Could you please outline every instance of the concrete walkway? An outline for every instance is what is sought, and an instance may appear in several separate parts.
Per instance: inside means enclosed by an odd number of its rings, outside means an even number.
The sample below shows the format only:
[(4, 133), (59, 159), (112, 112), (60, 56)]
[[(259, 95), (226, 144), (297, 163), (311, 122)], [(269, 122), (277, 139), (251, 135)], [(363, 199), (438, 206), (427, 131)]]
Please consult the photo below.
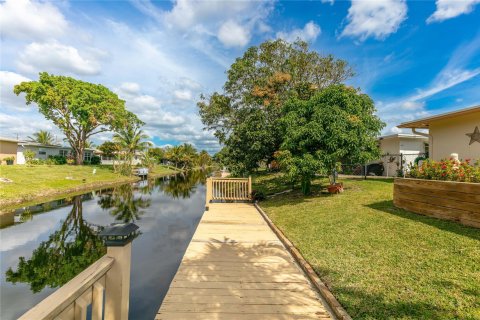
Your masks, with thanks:
[(238, 203), (214, 203), (204, 214), (155, 319), (333, 319), (325, 306), (289, 253), (252, 204)]

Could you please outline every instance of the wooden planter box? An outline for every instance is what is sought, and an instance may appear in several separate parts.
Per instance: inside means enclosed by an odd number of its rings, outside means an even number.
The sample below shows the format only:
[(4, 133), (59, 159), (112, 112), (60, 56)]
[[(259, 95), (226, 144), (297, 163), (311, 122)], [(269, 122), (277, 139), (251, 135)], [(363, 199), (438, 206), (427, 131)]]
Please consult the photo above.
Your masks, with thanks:
[(462, 224), (475, 227), (480, 228), (480, 183), (471, 183), (429, 180), (402, 178), (396, 178), (394, 182), (394, 206), (401, 208), (417, 213), (442, 219), (457, 221)]

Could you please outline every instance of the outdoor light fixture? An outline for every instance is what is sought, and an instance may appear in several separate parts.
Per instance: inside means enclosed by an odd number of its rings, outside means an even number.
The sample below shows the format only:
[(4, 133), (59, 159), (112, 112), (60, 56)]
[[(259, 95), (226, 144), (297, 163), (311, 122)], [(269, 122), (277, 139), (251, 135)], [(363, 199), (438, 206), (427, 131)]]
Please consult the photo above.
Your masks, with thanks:
[(136, 230), (140, 228), (136, 224), (132, 223), (120, 223), (116, 224), (113, 224), (107, 227), (99, 233), (100, 238), (103, 240), (106, 246), (124, 246), (135, 238), (136, 234)]

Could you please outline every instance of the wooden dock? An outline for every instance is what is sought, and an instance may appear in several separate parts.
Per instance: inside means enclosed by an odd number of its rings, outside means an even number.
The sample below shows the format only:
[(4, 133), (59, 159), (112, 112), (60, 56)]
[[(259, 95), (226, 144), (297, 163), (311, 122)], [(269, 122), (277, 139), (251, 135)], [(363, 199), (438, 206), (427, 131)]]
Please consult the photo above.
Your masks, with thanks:
[(292, 257), (252, 204), (242, 203), (212, 203), (204, 214), (155, 319), (333, 319), (331, 314)]

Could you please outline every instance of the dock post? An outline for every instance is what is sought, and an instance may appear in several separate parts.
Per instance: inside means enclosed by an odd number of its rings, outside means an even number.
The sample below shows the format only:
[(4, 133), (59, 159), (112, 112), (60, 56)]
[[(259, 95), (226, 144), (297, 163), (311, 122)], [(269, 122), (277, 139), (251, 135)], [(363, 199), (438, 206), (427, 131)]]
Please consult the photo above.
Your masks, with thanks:
[(113, 258), (115, 262), (110, 270), (106, 273), (105, 282), (105, 320), (128, 320), (130, 284), (131, 254), (132, 241), (135, 236), (135, 231), (139, 227), (132, 223), (127, 224), (118, 224), (106, 229), (102, 233), (106, 239), (105, 244), (107, 247), (107, 256)]
[(252, 181), (251, 176), (249, 176), (248, 181), (248, 194), (251, 200), (253, 200), (252, 193)]
[(209, 178), (207, 178), (206, 185), (206, 198), (205, 209), (207, 212), (209, 208), (209, 204), (212, 199), (212, 194), (213, 182), (211, 177)]

